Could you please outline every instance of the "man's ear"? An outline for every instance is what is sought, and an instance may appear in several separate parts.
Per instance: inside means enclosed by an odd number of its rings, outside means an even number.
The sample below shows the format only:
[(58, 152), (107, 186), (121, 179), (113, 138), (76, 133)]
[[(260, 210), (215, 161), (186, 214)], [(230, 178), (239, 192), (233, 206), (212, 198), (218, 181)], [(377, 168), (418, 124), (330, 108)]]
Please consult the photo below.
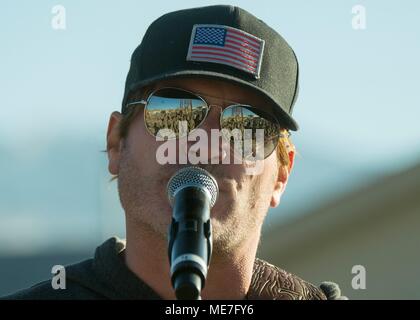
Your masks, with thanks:
[(107, 150), (108, 158), (109, 162), (108, 167), (109, 172), (113, 175), (118, 175), (119, 170), (120, 152), (120, 144), (121, 140), (120, 133), (120, 122), (122, 118), (122, 114), (116, 111), (111, 114), (109, 121), (107, 133)]
[(294, 164), (294, 160), (295, 154), (294, 148), (290, 148), (288, 151), (289, 161), (289, 165), (288, 167), (283, 165), (279, 166), (278, 174), (274, 185), (274, 188), (271, 199), (270, 206), (274, 208), (278, 206), (280, 202), (280, 199), (282, 195), (285, 190), (288, 180), (289, 176)]

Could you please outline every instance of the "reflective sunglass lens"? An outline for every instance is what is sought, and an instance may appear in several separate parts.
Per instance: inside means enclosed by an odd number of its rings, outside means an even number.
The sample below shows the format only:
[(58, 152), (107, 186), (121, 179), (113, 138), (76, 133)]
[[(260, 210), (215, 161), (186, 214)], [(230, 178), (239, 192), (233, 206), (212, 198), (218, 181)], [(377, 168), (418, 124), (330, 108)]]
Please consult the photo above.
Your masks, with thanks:
[(223, 136), (227, 142), (229, 141), (236, 152), (241, 154), (243, 158), (255, 158), (258, 160), (268, 157), (273, 151), (277, 145), (277, 141), (279, 136), (280, 128), (276, 120), (266, 113), (254, 107), (237, 105), (225, 109), (222, 114), (221, 123)]
[(186, 133), (197, 127), (205, 118), (207, 111), (207, 106), (204, 101), (195, 95), (186, 91), (178, 89), (167, 88), (156, 91), (149, 98), (145, 111), (145, 120), (146, 126), (149, 132), (158, 137), (168, 137), (170, 132), (175, 133), (175, 137), (183, 136), (183, 132), (180, 135), (180, 130), (185, 132)]

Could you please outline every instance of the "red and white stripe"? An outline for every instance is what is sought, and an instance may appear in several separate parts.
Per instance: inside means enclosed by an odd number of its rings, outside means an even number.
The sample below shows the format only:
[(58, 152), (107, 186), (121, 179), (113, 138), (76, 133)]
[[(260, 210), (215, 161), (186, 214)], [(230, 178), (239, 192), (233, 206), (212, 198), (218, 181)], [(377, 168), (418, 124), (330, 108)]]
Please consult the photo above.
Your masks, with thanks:
[(223, 26), (226, 30), (225, 42), (224, 46), (201, 44), (194, 44), (190, 45), (189, 56), (188, 55), (189, 60), (211, 62), (225, 64), (245, 71), (252, 74), (258, 78), (259, 74), (264, 44), (264, 41), (245, 32), (228, 26)]

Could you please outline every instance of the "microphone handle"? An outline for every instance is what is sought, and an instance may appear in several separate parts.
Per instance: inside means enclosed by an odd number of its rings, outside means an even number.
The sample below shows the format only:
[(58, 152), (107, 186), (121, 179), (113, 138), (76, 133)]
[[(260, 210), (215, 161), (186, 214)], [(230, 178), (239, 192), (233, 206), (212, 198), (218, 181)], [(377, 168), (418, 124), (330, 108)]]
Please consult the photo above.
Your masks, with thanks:
[(172, 221), (169, 232), (169, 238), (168, 253), (171, 269), (171, 279), (177, 299), (182, 300), (196, 300), (200, 299), (201, 290), (204, 288), (207, 272), (211, 257), (212, 247), (212, 241), (210, 217), (210, 200), (205, 190), (199, 187), (190, 186), (184, 188), (177, 192), (174, 201)]

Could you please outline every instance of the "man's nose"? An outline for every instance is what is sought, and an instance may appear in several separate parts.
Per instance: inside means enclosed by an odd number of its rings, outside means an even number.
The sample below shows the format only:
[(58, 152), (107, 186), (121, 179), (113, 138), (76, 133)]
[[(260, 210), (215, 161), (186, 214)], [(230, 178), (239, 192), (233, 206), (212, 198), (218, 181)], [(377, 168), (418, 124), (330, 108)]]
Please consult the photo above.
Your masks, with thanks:
[[(209, 110), (207, 116), (199, 127), (200, 130), (196, 131), (200, 138), (199, 142), (191, 141), (188, 142), (188, 150), (189, 156), (195, 154), (198, 158), (198, 151), (200, 154), (200, 159), (204, 159), (204, 157), (201, 153), (207, 151), (206, 159), (208, 164), (215, 163), (221, 163), (228, 156), (227, 152), (229, 152), (229, 145), (221, 137), (220, 119), (222, 111), (222, 107), (217, 105), (210, 105)], [(201, 142), (201, 134), (206, 135), (207, 139)], [(194, 132), (191, 136), (195, 137)]]
[(220, 118), (223, 110), (221, 106), (217, 105), (209, 105), (209, 110), (207, 115), (200, 127), (202, 129), (210, 132), (211, 129), (216, 129), (220, 130)]

